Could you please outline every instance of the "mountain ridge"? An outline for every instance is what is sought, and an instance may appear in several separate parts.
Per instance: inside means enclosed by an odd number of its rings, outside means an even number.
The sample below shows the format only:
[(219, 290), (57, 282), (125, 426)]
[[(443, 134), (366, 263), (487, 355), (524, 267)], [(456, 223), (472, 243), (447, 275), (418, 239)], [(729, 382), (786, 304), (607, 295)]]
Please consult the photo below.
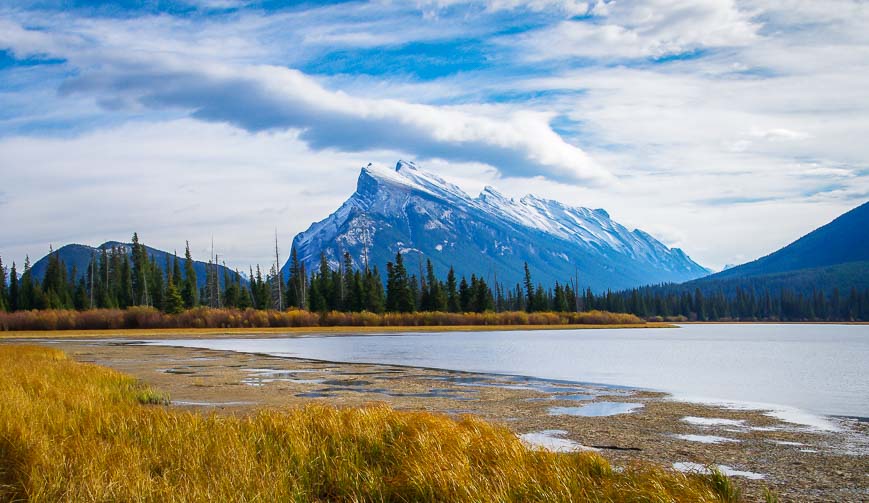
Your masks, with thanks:
[[(116, 241), (107, 241), (96, 247), (77, 243), (69, 243), (53, 251), (62, 260), (68, 271), (76, 270), (76, 280), (85, 275), (93, 254), (100, 253), (104, 249), (109, 250), (113, 248), (122, 247), (127, 255), (131, 254), (132, 244)], [(165, 272), (166, 258), (172, 259), (175, 254), (144, 245), (149, 258), (155, 258), (158, 267)], [(44, 276), (48, 263), (50, 253), (37, 260), (31, 267), (33, 277), (40, 282)], [(208, 266), (206, 262), (194, 260), (194, 268), (197, 278), (197, 288), (203, 288), (206, 283), (206, 271)], [(224, 271), (234, 275), (232, 270), (222, 265), (218, 265), (218, 276), (221, 286), (224, 287)], [(242, 275), (241, 280), (243, 284), (247, 284), (247, 280)], [(181, 256), (182, 274), (183, 276), (183, 256)]]
[(841, 290), (852, 287), (860, 289), (869, 286), (869, 202), (865, 202), (777, 250), (756, 260), (728, 268), (711, 275), (683, 283), (680, 287), (688, 289), (699, 288), (707, 292), (719, 290), (731, 295), (735, 293), (737, 287), (747, 289), (769, 288), (774, 291), (790, 288), (800, 291), (809, 291), (813, 289), (829, 292), (836, 288)]
[[(338, 266), (344, 251), (350, 253), (355, 266), (374, 265), (382, 266), (393, 259), (396, 252), (411, 254), (410, 265), (421, 267), (424, 260), (430, 259), (442, 275), (452, 265), (460, 275), (485, 274), (511, 285), (522, 278), (523, 263), (528, 262), (537, 280), (548, 285), (573, 278), (577, 271), (582, 276), (580, 283), (597, 290), (634, 286), (654, 282), (687, 280), (708, 274), (709, 270), (697, 264), (678, 248), (670, 249), (640, 229), (629, 230), (611, 219), (606, 210), (576, 207), (528, 194), (520, 199), (508, 198), (492, 187), (487, 187), (475, 198), (456, 186), (410, 162), (399, 160), (394, 170), (369, 164), (361, 169), (355, 192), (334, 212), (294, 237), (293, 244), (300, 260), (309, 268), (319, 262), (320, 252), (324, 253), (331, 265)], [(284, 276), (288, 276), (289, 261), (282, 269)]]

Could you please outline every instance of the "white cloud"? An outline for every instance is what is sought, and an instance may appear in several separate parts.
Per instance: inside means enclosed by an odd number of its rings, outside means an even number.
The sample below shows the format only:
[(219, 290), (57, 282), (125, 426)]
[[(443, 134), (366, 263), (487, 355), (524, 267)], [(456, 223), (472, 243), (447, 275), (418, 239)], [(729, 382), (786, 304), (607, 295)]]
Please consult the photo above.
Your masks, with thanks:
[(212, 234), (219, 252), (231, 266), (246, 269), (249, 264), (268, 264), (274, 253), (273, 232), (278, 228), (282, 253), (287, 256), (293, 235), (332, 212), (354, 189), (359, 168), (367, 162), (393, 163), (400, 153), (369, 152), (362, 160), (357, 155), (310, 151), (291, 133), (250, 133), (230, 126), (186, 119), (155, 123), (132, 123), (71, 138), (43, 138), (13, 137), (0, 139), (0, 169), (6, 187), (15, 187), (5, 194), (0, 219), (3, 261), (22, 263), (25, 253), (36, 259), (46, 253), (49, 246), (77, 242), (95, 245), (111, 239), (127, 240), (135, 230), (148, 245), (167, 250), (182, 249), (188, 239), (196, 257), (206, 257)]
[[(849, 0), (666, 1), (595, 2), (587, 19), (585, 2), (493, 0), (467, 3), (448, 0), (410, 4), (385, 0), (269, 13), (257, 11), (206, 17), (77, 18), (72, 14), (0, 14), (0, 44), (13, 45), (20, 56), (61, 54), (79, 77), (65, 84), (66, 95), (50, 95), (58, 81), (26, 80), (27, 71), (16, 69), (14, 92), (0, 92), (0, 128), (26, 131), (31, 122), (69, 121), (74, 114), (106, 120), (99, 132), (65, 140), (19, 138), (0, 142), (0, 169), (5, 175), (17, 166), (46, 166), (35, 179), (16, 172), (16, 190), (5, 189), (4, 215), (13, 206), (36, 216), (25, 224), (4, 220), (3, 250), (30, 238), (40, 255), (50, 241), (123, 239), (132, 227), (172, 248), (187, 237), (202, 246), (215, 226), (224, 235), (237, 233), (230, 255), (241, 264), (269, 260), (255, 242), (269, 240), (275, 225), (291, 234), (332, 210), (351, 193), (358, 165), (410, 156), (474, 193), (488, 183), (518, 197), (529, 192), (578, 205), (606, 208), (616, 219), (683, 248), (697, 261), (713, 268), (766, 254), (869, 198), (869, 17), (869, 3)], [(292, 70), (331, 51), (393, 49), (414, 41), (459, 41), (477, 38), (491, 64), (431, 80), (397, 72), (313, 76)], [(99, 206), (84, 213), (99, 226), (79, 225), (65, 212), (44, 205), (16, 206), (36, 186), (55, 193), (58, 207)], [(487, 40), (510, 15), (545, 27)], [(154, 138), (141, 138), (138, 125), (114, 126), (137, 115), (156, 121), (195, 116), (201, 121), (174, 121), (144, 127)], [(153, 171), (158, 178), (179, 181), (189, 192), (172, 189), (164, 200), (158, 191), (139, 175)], [(578, 176), (595, 179), (599, 165), (616, 174), (620, 182), (593, 188), (570, 180)], [(209, 209), (209, 199), (235, 197), (228, 187), (244, 187), (245, 194), (225, 211)], [(152, 224), (140, 215), (165, 206), (184, 212), (184, 219), (161, 214)], [(281, 217), (267, 223), (255, 208)], [(653, 62), (651, 57), (690, 55)], [(96, 155), (103, 144), (113, 145), (104, 155)], [(195, 176), (209, 180), (197, 189)], [(86, 191), (95, 178), (100, 188)]]
[[(513, 176), (541, 174), (564, 180), (598, 184), (612, 182), (612, 175), (579, 148), (565, 142), (548, 124), (549, 115), (518, 110), (512, 111), (476, 108), (472, 114), (459, 107), (434, 106), (391, 99), (360, 98), (326, 89), (313, 79), (299, 71), (271, 65), (260, 65), (191, 60), (191, 56), (211, 56), (218, 51), (206, 47), (181, 56), (162, 48), (168, 41), (141, 44), (133, 54), (120, 50), (130, 39), (128, 34), (111, 29), (102, 35), (101, 43), (68, 51), (56, 44), (51, 50), (53, 55), (70, 59), (79, 75), (64, 82), (60, 89), (63, 94), (88, 94), (109, 108), (181, 109), (202, 120), (227, 122), (251, 131), (293, 129), (300, 130), (300, 138), (314, 148), (356, 151), (386, 148), (415, 152), (418, 157), (487, 163)], [(18, 51), (18, 36), (5, 42)]]
[(598, 2), (590, 11), (592, 19), (568, 20), (515, 37), (525, 50), (527, 59), (536, 60), (582, 57), (605, 59), (660, 57), (680, 54), (706, 48), (745, 46), (757, 40), (759, 24), (751, 20), (749, 13), (739, 10), (732, 0), (687, 1), (683, 0), (648, 0), (641, 2)]

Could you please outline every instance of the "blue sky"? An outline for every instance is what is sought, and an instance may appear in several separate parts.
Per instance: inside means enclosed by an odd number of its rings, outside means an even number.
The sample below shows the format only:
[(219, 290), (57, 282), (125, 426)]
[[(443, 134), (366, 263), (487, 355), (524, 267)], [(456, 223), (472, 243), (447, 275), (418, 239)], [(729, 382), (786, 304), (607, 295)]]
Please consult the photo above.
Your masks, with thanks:
[(270, 262), (270, 241), (276, 228), (286, 252), (294, 235), (336, 208), (352, 192), (360, 166), (411, 159), (473, 193), (490, 184), (515, 197), (530, 192), (578, 206), (603, 207), (618, 221), (644, 230), (713, 269), (763, 256), (869, 198), (869, 3), (856, 1), (766, 0), (655, 0), (615, 1), (533, 0), (318, 2), (191, 0), (106, 2), (68, 1), (0, 1), (0, 252), (6, 263), (42, 256), (50, 245), (127, 239), (135, 229), (149, 245), (172, 250), (190, 240), (195, 253), (204, 257), (212, 236), (231, 266)]

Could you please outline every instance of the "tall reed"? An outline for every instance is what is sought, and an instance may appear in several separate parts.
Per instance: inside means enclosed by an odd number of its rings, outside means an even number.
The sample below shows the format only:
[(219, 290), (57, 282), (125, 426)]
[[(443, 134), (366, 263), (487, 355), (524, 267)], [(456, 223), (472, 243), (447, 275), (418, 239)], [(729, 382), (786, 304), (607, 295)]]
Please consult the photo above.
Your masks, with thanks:
[(266, 410), (244, 418), (179, 412), (163, 405), (142, 405), (142, 397), (155, 395), (132, 378), (111, 370), (67, 359), (61, 351), (39, 347), (1, 345), (0, 356), (0, 501), (467, 501), (680, 501), (703, 502), (735, 501), (738, 496), (719, 475), (680, 474), (645, 464), (633, 464), (617, 471), (601, 456), (591, 453), (560, 454), (526, 448), (509, 430), (469, 416), (458, 421), (425, 412), (399, 412), (382, 405), (342, 409), (314, 405), (299, 409)]
[(457, 313), (437, 312), (396, 313), (336, 312), (317, 313), (301, 310), (275, 311), (197, 308), (188, 310), (178, 314), (166, 314), (149, 307), (133, 307), (125, 310), (113, 309), (99, 309), (84, 311), (60, 310), (37, 310), (8, 313), (0, 311), (0, 331), (23, 330), (71, 330), (186, 328), (260, 328), (283, 327), (380, 326), (498, 326), (587, 324), (592, 325), (625, 325), (644, 324), (643, 320), (631, 314), (596, 311), (573, 313), (539, 312), (534, 313), (516, 312)]

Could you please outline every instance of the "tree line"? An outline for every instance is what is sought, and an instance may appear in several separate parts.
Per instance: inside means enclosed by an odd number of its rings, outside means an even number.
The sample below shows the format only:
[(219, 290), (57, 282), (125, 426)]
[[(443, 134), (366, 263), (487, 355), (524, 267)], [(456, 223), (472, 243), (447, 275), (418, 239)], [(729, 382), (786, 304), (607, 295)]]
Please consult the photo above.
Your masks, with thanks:
[(355, 268), (353, 258), (345, 251), (342, 262), (334, 268), (323, 254), (316, 270), (308, 272), (293, 248), (286, 282), (277, 263), (264, 275), (260, 267), (250, 268), (247, 281), (238, 271), (218, 267), (216, 256), (208, 260), (204, 285), (200, 287), (188, 242), (182, 260), (175, 254), (160, 265), (134, 233), (131, 244), (104, 248), (93, 254), (84, 272), (66, 266), (55, 250), (50, 251), (42, 281), (34, 279), (29, 258), (25, 260), (23, 272), (19, 275), (15, 263), (7, 270), (0, 257), (0, 310), (64, 309), (121, 308), (150, 305), (170, 314), (199, 306), (285, 310), (291, 308), (318, 312), (337, 311), (350, 312), (395, 313), (430, 312), (473, 313), (518, 311), (535, 312), (577, 312), (595, 310), (634, 314), (638, 317), (706, 321), (735, 320), (828, 321), (869, 321), (869, 289), (859, 291), (855, 288), (844, 294), (835, 289), (828, 294), (820, 291), (800, 292), (783, 289), (736, 288), (736, 293), (689, 291), (672, 284), (669, 288), (651, 287), (596, 293), (589, 288), (579, 289), (577, 277), (547, 287), (533, 281), (531, 272), (525, 263), (523, 281), (507, 288), (502, 282), (489, 282), (481, 275), (459, 278), (451, 266), (445, 278), (438, 277), (430, 260), (416, 272), (409, 272), (401, 252), (385, 265), (385, 282), (378, 267)]

